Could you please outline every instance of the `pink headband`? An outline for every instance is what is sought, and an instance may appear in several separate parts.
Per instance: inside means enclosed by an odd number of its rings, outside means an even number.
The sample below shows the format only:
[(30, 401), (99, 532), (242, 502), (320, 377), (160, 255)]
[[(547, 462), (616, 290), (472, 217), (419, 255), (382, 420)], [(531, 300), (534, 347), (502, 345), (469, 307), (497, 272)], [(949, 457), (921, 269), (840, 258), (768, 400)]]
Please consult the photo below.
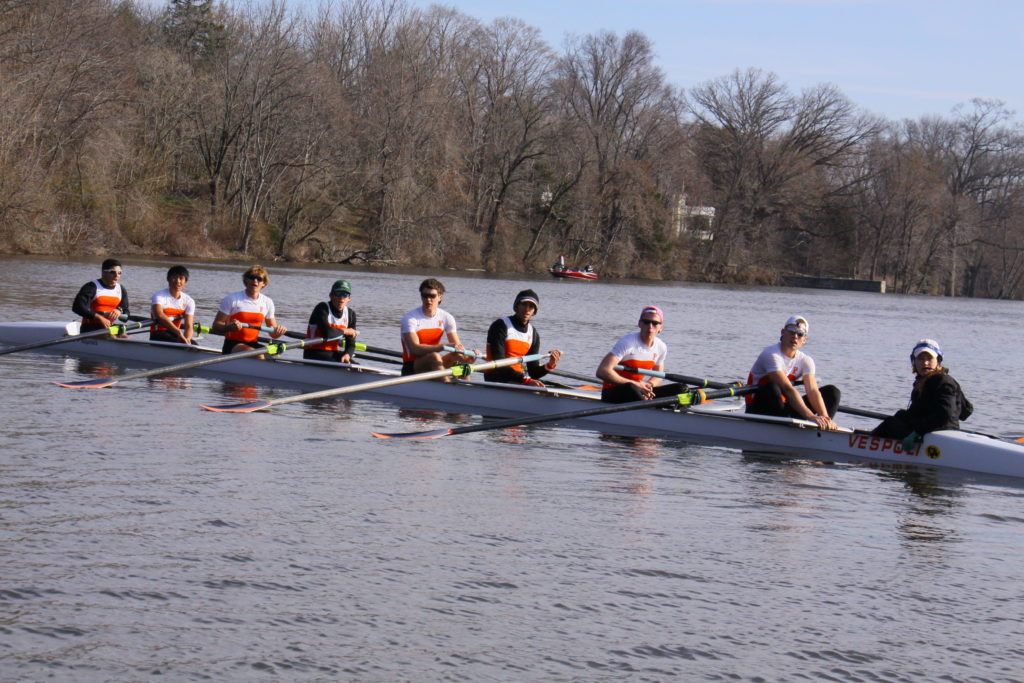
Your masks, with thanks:
[(641, 317), (648, 312), (652, 312), (658, 315), (662, 322), (664, 322), (664, 315), (661, 309), (657, 306), (653, 305), (648, 306), (644, 307), (641, 313)]

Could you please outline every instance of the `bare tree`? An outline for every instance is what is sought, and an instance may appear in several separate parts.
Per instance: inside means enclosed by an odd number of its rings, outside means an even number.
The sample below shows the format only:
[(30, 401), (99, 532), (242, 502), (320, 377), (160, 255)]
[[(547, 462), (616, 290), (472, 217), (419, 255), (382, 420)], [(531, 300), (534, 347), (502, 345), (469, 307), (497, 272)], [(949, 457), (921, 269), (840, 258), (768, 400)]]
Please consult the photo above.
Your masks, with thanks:
[[(571, 140), (577, 144), (584, 175), (580, 187), (586, 194), (577, 205), (577, 224), (586, 225), (602, 264), (622, 264), (633, 247), (620, 244), (620, 239), (650, 227), (651, 220), (660, 221), (665, 217), (647, 211), (651, 202), (661, 202), (664, 210), (664, 198), (656, 198), (651, 166), (657, 164), (679, 129), (679, 99), (673, 88), (666, 84), (662, 72), (653, 64), (653, 51), (647, 37), (632, 31), (621, 38), (605, 32), (572, 41), (559, 64), (555, 86), (561, 99), (565, 114), (578, 128), (578, 135)], [(614, 252), (617, 258), (608, 261)]]

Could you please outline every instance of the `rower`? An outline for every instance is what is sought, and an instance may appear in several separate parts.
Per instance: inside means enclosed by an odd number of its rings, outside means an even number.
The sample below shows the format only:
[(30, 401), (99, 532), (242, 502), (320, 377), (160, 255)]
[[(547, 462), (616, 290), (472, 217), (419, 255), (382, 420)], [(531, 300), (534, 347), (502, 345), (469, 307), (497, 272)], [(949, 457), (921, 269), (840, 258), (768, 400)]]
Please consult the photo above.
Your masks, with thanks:
[[(156, 341), (190, 344), (192, 340), (195, 303), (192, 297), (183, 291), (189, 279), (189, 271), (184, 265), (174, 265), (168, 269), (166, 276), (168, 287), (153, 294), (151, 301), (151, 317), (155, 322), (150, 331), (150, 341)], [(177, 321), (171, 320), (177, 316)]]
[(119, 283), (124, 271), (121, 263), (116, 259), (108, 258), (101, 264), (101, 278), (86, 283), (81, 287), (73, 302), (72, 309), (81, 319), (80, 332), (87, 332), (108, 328), (122, 316), (129, 314), (129, 307), (127, 289)]
[(428, 278), (421, 283), (419, 289), (422, 305), (407, 312), (401, 320), (401, 337), (403, 358), (402, 375), (406, 375), (439, 370), (469, 361), (468, 356), (458, 353), (447, 353), (442, 355), (445, 345), (441, 342), (446, 336), (450, 346), (459, 351), (465, 350), (458, 336), (456, 322), (453, 316), (439, 307), (445, 292), (445, 287), (438, 279)]
[[(540, 334), (530, 322), (539, 310), (539, 297), (533, 289), (527, 289), (518, 292), (513, 305), (513, 315), (497, 319), (490, 326), (487, 336), (486, 360), (492, 360), (538, 354)], [(561, 355), (561, 350), (552, 350), (548, 352), (550, 357), (547, 363), (543, 365), (538, 361), (527, 362), (525, 369), (522, 363), (486, 371), (484, 375), (485, 381), (528, 385), (540, 387), (545, 386), (539, 379), (556, 367)]]
[(960, 429), (960, 421), (968, 418), (973, 413), (973, 406), (967, 398), (959, 384), (942, 364), (943, 356), (939, 343), (931, 339), (922, 339), (915, 344), (910, 355), (910, 361), (915, 378), (908, 408), (900, 410), (880, 423), (871, 433), (875, 436), (902, 440), (904, 450), (911, 450), (924, 434), (939, 430)]
[(595, 374), (604, 381), (601, 398), (604, 402), (623, 403), (671, 396), (684, 392), (687, 386), (677, 383), (661, 384), (661, 380), (625, 370), (615, 371), (615, 365), (621, 365), (631, 368), (664, 371), (668, 348), (663, 341), (657, 338), (663, 329), (664, 315), (658, 306), (651, 305), (643, 308), (638, 323), (639, 331), (620, 338), (602, 360)]
[(318, 303), (312, 312), (308, 323), (306, 339), (325, 338), (326, 342), (305, 347), (303, 355), (304, 359), (351, 363), (354, 356), (357, 332), (356, 312), (348, 307), (352, 294), (352, 287), (346, 279), (339, 279), (332, 284), (328, 301)]
[(284, 326), (277, 324), (273, 301), (261, 292), (269, 284), (269, 275), (265, 268), (260, 265), (253, 265), (243, 274), (244, 290), (227, 295), (221, 302), (218, 312), (211, 327), (211, 333), (225, 335), (223, 353), (239, 352), (258, 348), (259, 327), (266, 325), (273, 328), (270, 336), (276, 339), (283, 335), (287, 330)]
[[(814, 359), (800, 350), (808, 340), (809, 325), (805, 316), (792, 316), (786, 322), (780, 333), (780, 341), (763, 349), (750, 370), (747, 385), (761, 385), (757, 391), (746, 396), (746, 413), (805, 419), (816, 423), (820, 429), (829, 430), (839, 429), (833, 419), (839, 404), (841, 392), (835, 385), (817, 386)], [(794, 385), (798, 380), (802, 381), (805, 389), (805, 395), (801, 396)]]

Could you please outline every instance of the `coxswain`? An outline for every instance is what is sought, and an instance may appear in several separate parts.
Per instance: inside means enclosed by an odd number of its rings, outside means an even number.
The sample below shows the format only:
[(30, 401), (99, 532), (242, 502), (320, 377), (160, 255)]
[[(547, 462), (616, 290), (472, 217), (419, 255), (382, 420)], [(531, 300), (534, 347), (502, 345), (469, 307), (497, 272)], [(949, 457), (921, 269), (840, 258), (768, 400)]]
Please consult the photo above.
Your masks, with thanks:
[[(525, 289), (516, 295), (513, 306), (513, 315), (497, 319), (490, 326), (487, 336), (486, 356), (488, 360), (493, 360), (537, 354), (540, 347), (540, 335), (531, 321), (539, 309), (539, 297), (533, 289)], [(540, 387), (544, 386), (540, 379), (556, 367), (561, 355), (561, 350), (550, 350), (547, 364), (541, 364), (538, 360), (527, 362), (525, 369), (522, 363), (495, 369), (485, 372), (485, 381), (528, 385)]]
[(958, 382), (950, 375), (948, 369), (942, 366), (943, 356), (939, 343), (931, 339), (922, 339), (915, 344), (909, 357), (915, 378), (908, 408), (900, 410), (880, 423), (871, 433), (876, 436), (902, 440), (904, 450), (910, 450), (926, 434), (934, 431), (960, 428), (960, 421), (968, 418), (973, 413), (973, 406), (967, 398)]
[(101, 278), (86, 283), (81, 287), (73, 302), (72, 311), (81, 317), (80, 331), (85, 332), (108, 328), (121, 317), (129, 314), (128, 294), (126, 288), (119, 283), (123, 273), (123, 267), (117, 259), (108, 258), (101, 264)]
[(261, 292), (269, 284), (269, 276), (265, 268), (260, 265), (253, 265), (242, 275), (245, 289), (228, 295), (221, 301), (218, 312), (211, 327), (211, 333), (224, 335), (223, 353), (241, 352), (258, 348), (259, 328), (263, 326), (272, 328), (270, 336), (276, 340), (288, 330), (276, 322), (274, 302)]
[(439, 307), (445, 292), (444, 286), (438, 279), (428, 278), (421, 283), (419, 289), (422, 305), (406, 313), (401, 320), (401, 337), (403, 358), (402, 375), (406, 375), (439, 370), (450, 367), (461, 362), (467, 362), (470, 358), (460, 353), (443, 353), (445, 345), (442, 340), (447, 337), (448, 345), (459, 351), (465, 350), (458, 336), (456, 322), (453, 316)]
[(651, 305), (642, 309), (638, 323), (639, 331), (620, 338), (602, 360), (595, 374), (603, 383), (601, 398), (604, 402), (621, 403), (665, 397), (683, 393), (686, 389), (685, 385), (677, 383), (662, 384), (660, 379), (627, 370), (615, 370), (616, 365), (622, 365), (628, 368), (653, 370), (663, 372), (667, 355), (667, 345), (657, 337), (663, 331), (664, 315), (659, 306)]
[(189, 271), (184, 265), (174, 265), (168, 269), (166, 276), (168, 287), (153, 294), (151, 301), (151, 316), (155, 323), (150, 332), (150, 340), (168, 342), (190, 344), (192, 340), (195, 309), (195, 303), (192, 297), (183, 291), (189, 279)]
[(306, 335), (307, 339), (321, 338), (328, 339), (326, 342), (309, 346), (304, 348), (303, 359), (351, 363), (354, 356), (357, 332), (356, 312), (348, 307), (352, 294), (352, 287), (346, 279), (338, 279), (331, 287), (328, 301), (318, 303), (312, 312), (309, 321)]
[[(756, 391), (746, 396), (746, 413), (805, 419), (814, 422), (823, 430), (834, 430), (838, 428), (833, 419), (839, 404), (841, 392), (835, 385), (817, 386), (815, 363), (812, 358), (801, 350), (808, 340), (809, 325), (805, 316), (792, 316), (786, 322), (780, 333), (780, 341), (763, 349), (755, 361), (748, 376), (748, 385), (760, 385)], [(802, 397), (793, 383), (802, 381), (806, 393)]]

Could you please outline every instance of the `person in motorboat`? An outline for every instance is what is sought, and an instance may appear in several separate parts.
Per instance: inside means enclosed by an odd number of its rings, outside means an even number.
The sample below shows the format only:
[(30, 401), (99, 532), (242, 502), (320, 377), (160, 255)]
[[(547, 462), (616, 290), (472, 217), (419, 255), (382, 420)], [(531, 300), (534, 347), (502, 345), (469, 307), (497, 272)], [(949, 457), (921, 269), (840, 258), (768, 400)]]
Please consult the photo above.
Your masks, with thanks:
[(277, 323), (273, 300), (261, 292), (269, 283), (269, 274), (262, 265), (253, 265), (243, 273), (244, 289), (225, 296), (220, 304), (218, 312), (211, 327), (211, 333), (224, 335), (223, 353), (240, 352), (257, 348), (260, 328), (264, 326), (272, 328), (270, 336), (277, 339), (287, 331), (286, 327)]
[[(488, 331), (486, 353), (487, 360), (493, 360), (537, 354), (540, 347), (540, 335), (531, 322), (539, 309), (539, 295), (532, 289), (521, 290), (516, 296), (513, 305), (513, 315), (497, 319), (491, 325)], [(485, 381), (528, 385), (540, 387), (545, 385), (539, 380), (556, 367), (561, 355), (561, 350), (551, 350), (546, 365), (536, 361), (529, 361), (524, 368), (522, 363), (486, 371), (484, 377)]]
[(189, 279), (189, 271), (184, 265), (175, 265), (168, 269), (166, 277), (168, 287), (153, 294), (151, 298), (151, 316), (155, 323), (150, 330), (150, 341), (156, 341), (190, 344), (192, 340), (195, 303), (192, 297), (183, 291)]
[(642, 309), (638, 323), (639, 331), (620, 338), (602, 360), (595, 374), (603, 383), (601, 398), (605, 402), (622, 403), (670, 396), (683, 393), (687, 386), (677, 383), (662, 384), (660, 379), (624, 370), (615, 370), (615, 366), (622, 365), (631, 368), (664, 371), (667, 354), (667, 345), (657, 337), (663, 329), (664, 317), (662, 310), (653, 304)]
[(81, 287), (72, 304), (72, 311), (81, 317), (80, 332), (86, 332), (107, 328), (121, 317), (129, 315), (129, 306), (127, 289), (119, 283), (124, 271), (121, 263), (117, 259), (109, 258), (102, 262), (100, 278), (86, 283)]
[[(833, 419), (839, 404), (841, 391), (833, 385), (818, 387), (815, 364), (812, 358), (801, 350), (808, 340), (809, 324), (805, 316), (792, 316), (786, 322), (780, 333), (780, 341), (763, 349), (755, 361), (748, 376), (747, 385), (760, 385), (756, 391), (746, 396), (746, 413), (805, 419), (816, 423), (821, 430), (834, 430), (838, 428)], [(801, 380), (806, 393), (802, 397), (794, 384)]]
[(902, 440), (904, 449), (909, 450), (927, 433), (940, 430), (955, 430), (960, 428), (960, 421), (968, 418), (973, 413), (973, 406), (958, 383), (949, 373), (948, 369), (942, 365), (943, 355), (938, 342), (931, 339), (922, 339), (915, 344), (909, 357), (915, 378), (908, 408), (900, 410), (884, 420), (872, 431), (872, 435)]
[(436, 278), (428, 278), (421, 283), (419, 289), (422, 305), (411, 310), (404, 315), (401, 321), (401, 337), (403, 358), (402, 375), (440, 370), (469, 360), (468, 356), (458, 353), (444, 353), (445, 344), (443, 340), (447, 338), (448, 345), (459, 351), (465, 350), (457, 331), (456, 321), (452, 315), (439, 307), (445, 292), (445, 286)]
[(302, 358), (315, 360), (351, 363), (354, 357), (357, 332), (357, 313), (347, 305), (351, 302), (352, 288), (348, 280), (340, 279), (332, 284), (329, 294), (329, 300), (318, 303), (312, 312), (308, 323), (306, 339), (325, 338), (329, 341), (305, 347)]
[(558, 271), (562, 271), (566, 269), (565, 263), (565, 259), (564, 254), (559, 254), (557, 261), (553, 264), (552, 269)]
[(585, 273), (590, 274), (588, 273), (593, 273), (594, 271), (593, 265), (588, 263), (582, 272)]

